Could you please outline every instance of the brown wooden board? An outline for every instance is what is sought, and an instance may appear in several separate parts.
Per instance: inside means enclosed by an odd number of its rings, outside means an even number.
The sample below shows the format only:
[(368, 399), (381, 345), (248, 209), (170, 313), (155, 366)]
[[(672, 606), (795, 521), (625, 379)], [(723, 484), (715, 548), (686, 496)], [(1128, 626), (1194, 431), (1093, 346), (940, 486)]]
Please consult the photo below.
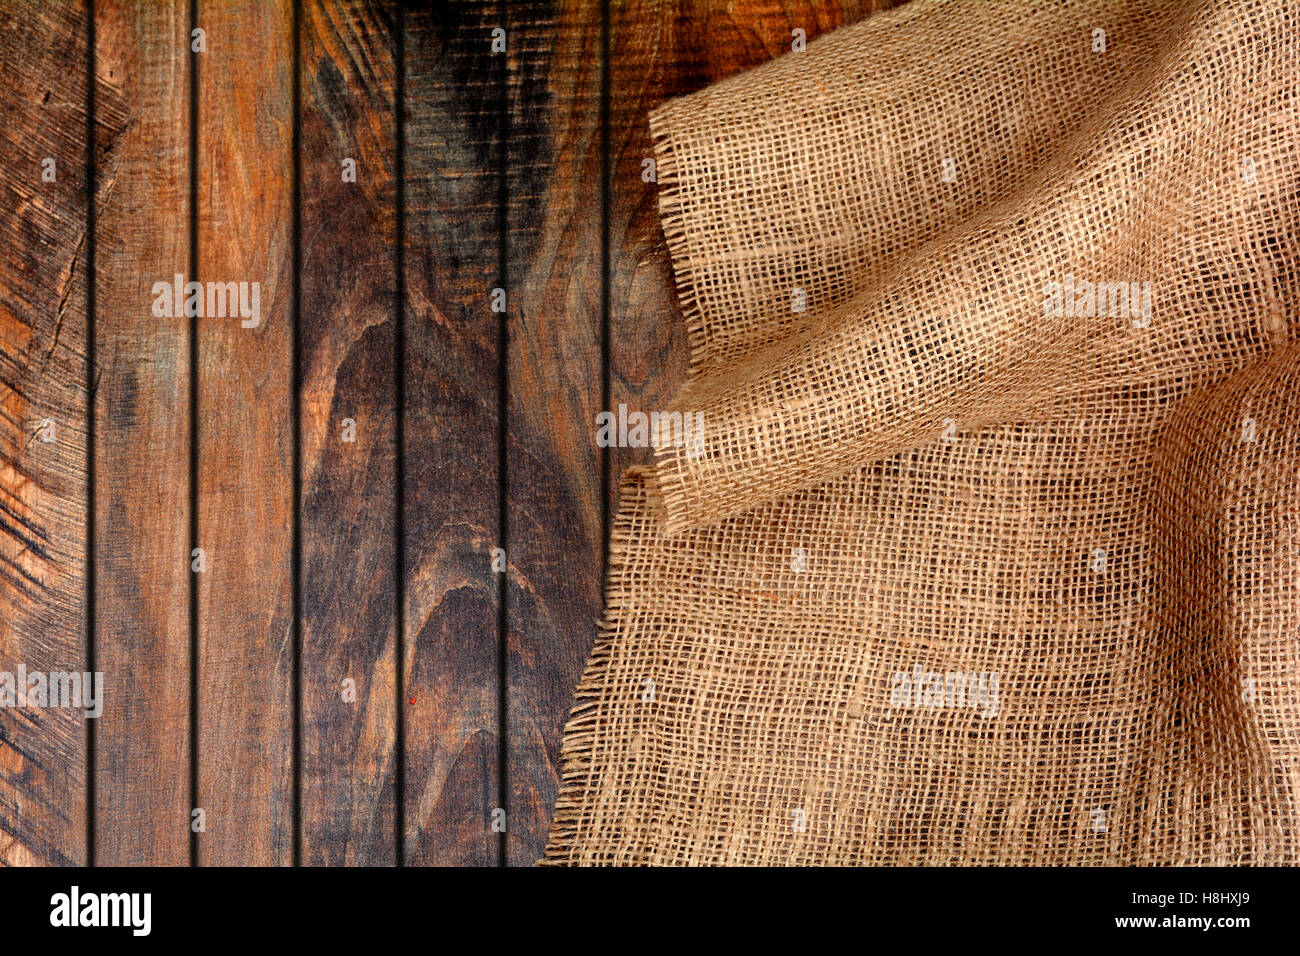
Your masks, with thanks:
[(97, 218), (96, 353), (99, 374), (96, 395), (96, 659), (113, 692), (96, 724), (95, 861), (103, 865), (185, 865), (189, 858), (189, 414), (188, 322), (184, 317), (155, 316), (153, 286), (187, 271), (189, 248), (188, 181), (188, 9), (185, 0), (148, 4), (124, 0), (99, 0), (97, 7), (97, 83), (128, 110), (126, 131), (99, 126), (99, 177), (108, 197)]
[(213, 0), (199, 4), (198, 26), (206, 31), (207, 52), (198, 55), (199, 135), (198, 171), (199, 281), (260, 282), (260, 325), (245, 329), (239, 316), (198, 320), (199, 546), (207, 552), (207, 571), (199, 573), (198, 657), (198, 806), (206, 812), (206, 832), (200, 834), (198, 860), (203, 865), (287, 864), (292, 855), (292, 619), (291, 590), (293, 401), (291, 390), (292, 298), (292, 10), (287, 0)]
[[(396, 9), (388, 3), (307, 0), (302, 5), (301, 44), (301, 353), (302, 581), (302, 862), (307, 865), (383, 865), (395, 862), (396, 659), (394, 589), (395, 549), (395, 377), (394, 373), (396, 233)], [(355, 182), (345, 182), (344, 159), (354, 162)]]
[[(85, 584), (86, 508), (86, 176), (88, 22), (82, 3), (57, 2), (0, 13), (0, 70), (7, 90), (0, 102), (0, 308), (0, 669), (23, 684), (19, 670), (82, 672), (86, 665)], [(86, 719), (82, 710), (11, 705), (0, 711), (0, 864), (78, 864), (86, 858)], [(53, 159), (56, 182), (42, 181), (43, 159)]]
[(491, 549), (498, 547), (497, 390), (497, 321), (491, 310), (491, 291), (497, 285), (500, 82), (489, 44), (497, 19), (484, 4), (459, 2), (406, 15), (406, 479), (406, 854), (410, 864), (495, 865), (500, 839), (490, 828), (491, 809), (498, 806), (497, 576), (491, 571)]
[(510, 341), (508, 440), (508, 547), (510, 560), (508, 698), (509, 864), (530, 865), (541, 857), (557, 786), (560, 731), (582, 666), (595, 635), (600, 610), (603, 504), (601, 455), (594, 442), (594, 421), (602, 403), (601, 214), (601, 9), (599, 4), (509, 4), (511, 70), (507, 231), (509, 257)]

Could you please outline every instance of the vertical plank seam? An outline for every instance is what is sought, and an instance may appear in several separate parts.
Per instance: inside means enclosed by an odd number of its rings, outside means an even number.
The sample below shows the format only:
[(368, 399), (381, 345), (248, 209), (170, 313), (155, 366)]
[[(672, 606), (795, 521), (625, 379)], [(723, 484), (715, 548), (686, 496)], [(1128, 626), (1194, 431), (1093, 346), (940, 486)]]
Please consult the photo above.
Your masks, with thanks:
[[(189, 713), (190, 752), (189, 781), (190, 793), (189, 846), (190, 866), (199, 864), (199, 835), (193, 824), (193, 810), (200, 806), (199, 773), (199, 581), (191, 563), (189, 578), (189, 622), (190, 690)], [(198, 25), (199, 0), (189, 0), (189, 157), (189, 281), (199, 281), (198, 183), (199, 147), (199, 60), (193, 42), (194, 31)], [(199, 395), (198, 323), (196, 314), (191, 314), (188, 321), (189, 403), (189, 516), (190, 562), (199, 543)]]
[(406, 259), (405, 254), (406, 232), (405, 205), (406, 200), (405, 125), (406, 103), (405, 4), (400, 0), (394, 8), (395, 82), (394, 110), (395, 116), (395, 284), (393, 357), (395, 418), (394, 427), (395, 474), (394, 519), (395, 546), (394, 550), (395, 704), (394, 854), (395, 866), (404, 867), (406, 862), (405, 808), (406, 782), (405, 670), (406, 664), (406, 528), (405, 520), (406, 402)]
[(498, 835), (498, 867), (508, 866), (509, 800), (509, 605), (510, 552), (508, 514), (509, 490), (508, 460), (509, 384), (509, 314), (513, 296), (508, 284), (509, 240), (508, 236), (510, 96), (510, 22), (508, 2), (501, 0), (498, 16), (507, 39), (498, 70), (498, 180), (497, 213), (498, 242), (497, 255), (498, 287), (505, 291), (506, 303), (498, 322), (497, 462), (498, 466), (498, 545), (506, 556), (503, 573), (496, 575), (498, 583), (497, 655), (498, 727), (497, 773), (498, 801), (505, 823)]
[(292, 527), (291, 556), (292, 730), (291, 734), (292, 790), (292, 866), (301, 867), (302, 841), (301, 795), (302, 791), (302, 516), (301, 497), (303, 485), (301, 443), (302, 370), (301, 365), (301, 171), (302, 167), (301, 92), (301, 34), (303, 27), (301, 0), (292, 1), (292, 237), (291, 401), (292, 429)]
[[(95, 399), (97, 353), (96, 348), (96, 250), (97, 234), (96, 202), (97, 186), (96, 153), (96, 125), (97, 107), (95, 87), (97, 68), (96, 0), (87, 0), (87, 68), (85, 173), (86, 195), (86, 360), (85, 375), (87, 432), (86, 437), (86, 530), (85, 534), (86, 668), (92, 680), (97, 668), (95, 634), (97, 613), (96, 594), (97, 580), (96, 557), (96, 470), (95, 453), (97, 437)], [(85, 789), (86, 862), (88, 867), (95, 867), (96, 822), (95, 817), (96, 800), (95, 719), (86, 718), (85, 741), (86, 748)]]

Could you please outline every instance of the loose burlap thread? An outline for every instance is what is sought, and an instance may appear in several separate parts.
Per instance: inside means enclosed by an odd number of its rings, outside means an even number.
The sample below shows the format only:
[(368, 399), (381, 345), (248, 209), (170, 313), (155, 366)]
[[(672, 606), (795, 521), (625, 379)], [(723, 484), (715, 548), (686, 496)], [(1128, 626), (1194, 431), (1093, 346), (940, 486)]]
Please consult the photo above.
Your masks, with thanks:
[(912, 2), (653, 112), (662, 217), (692, 344), (691, 376), (671, 410), (704, 416), (695, 442), (661, 441), (654, 464), (626, 474), (612, 536), (606, 615), (563, 739), (561, 788), (545, 863), (601, 864), (1231, 864), (1295, 862), (1300, 781), (1300, 346), (1295, 340), (1300, 224), (1299, 12), (1293, 2)]

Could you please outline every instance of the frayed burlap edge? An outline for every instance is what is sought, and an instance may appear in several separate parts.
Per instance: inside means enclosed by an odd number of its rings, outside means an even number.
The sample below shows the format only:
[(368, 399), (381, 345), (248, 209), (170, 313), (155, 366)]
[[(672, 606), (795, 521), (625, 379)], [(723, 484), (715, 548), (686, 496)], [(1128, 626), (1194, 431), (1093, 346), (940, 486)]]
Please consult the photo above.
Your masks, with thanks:
[(652, 507), (657, 498), (653, 475), (647, 466), (635, 466), (626, 471), (620, 481), (619, 506), (611, 528), (607, 572), (604, 590), (605, 612), (599, 625), (598, 636), (575, 694), (575, 701), (563, 730), (560, 760), (560, 787), (555, 805), (550, 838), (540, 865), (556, 865), (569, 862), (579, 833), (580, 811), (589, 783), (595, 737), (593, 723), (598, 711), (609, 663), (618, 640), (623, 615), (630, 605), (626, 576), (626, 562), (635, 516)]

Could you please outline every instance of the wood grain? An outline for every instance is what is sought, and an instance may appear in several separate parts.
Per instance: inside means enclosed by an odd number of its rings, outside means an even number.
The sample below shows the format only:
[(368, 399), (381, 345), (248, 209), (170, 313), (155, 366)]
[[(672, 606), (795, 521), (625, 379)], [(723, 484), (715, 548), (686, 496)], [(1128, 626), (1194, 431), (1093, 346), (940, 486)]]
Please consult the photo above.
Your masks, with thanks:
[(500, 23), (485, 4), (461, 2), (408, 14), (406, 27), (407, 373), (406, 385), (407, 751), (406, 791), (407, 861), (413, 864), (495, 865), (500, 838), (490, 830), (490, 811), (498, 805), (497, 576), (491, 571), (491, 550), (499, 545), (497, 443), (497, 321), (490, 308), (491, 290), (497, 285), (500, 99), (503, 94), (499, 63), (490, 52), (490, 31)]
[(199, 24), (207, 34), (207, 52), (199, 55), (199, 281), (261, 282), (261, 324), (245, 329), (238, 318), (199, 319), (199, 544), (207, 551), (208, 571), (199, 575), (198, 806), (206, 811), (207, 831), (199, 837), (199, 862), (204, 865), (268, 865), (289, 863), (292, 855), (292, 608), (291, 604), (292, 440), (291, 346), (292, 340), (292, 11), (288, 1), (226, 0), (199, 4)]
[[(394, 624), (395, 510), (395, 381), (393, 359), (396, 312), (395, 47), (396, 8), (388, 3), (307, 0), (302, 9), (301, 371), (302, 487), (302, 863), (309, 865), (386, 865), (395, 862), (396, 649)], [(356, 182), (344, 182), (342, 160), (355, 160)], [(355, 701), (344, 700), (343, 679), (355, 683)]]
[(594, 637), (601, 608), (602, 466), (593, 423), (602, 403), (601, 214), (601, 11), (599, 5), (575, 2), (564, 5), (531, 2), (510, 5), (511, 69), (508, 235), (510, 288), (509, 449), (509, 721), (510, 865), (530, 865), (541, 857), (557, 788), (559, 735), (579, 675)]
[(96, 727), (96, 862), (105, 865), (185, 865), (189, 858), (189, 413), (188, 320), (153, 316), (153, 285), (188, 269), (188, 6), (184, 0), (148, 4), (132, 0), (100, 0), (97, 4), (97, 82), (129, 110), (125, 133), (101, 126), (97, 146), (101, 179), (109, 196), (97, 219), (97, 341), (96, 444), (97, 586), (96, 655), (112, 691)]
[[(59, 2), (0, 13), (0, 67), (7, 90), (0, 104), (0, 325), (0, 672), (85, 670), (86, 374), (86, 293), (84, 247), (86, 228), (86, 75), (88, 31), (85, 8), (78, 2)], [(0, 864), (81, 864), (86, 852), (86, 727), (83, 711), (26, 706), (0, 709)], [(42, 182), (42, 159), (54, 158), (57, 182)], [(53, 442), (38, 435), (46, 419), (54, 424)]]

